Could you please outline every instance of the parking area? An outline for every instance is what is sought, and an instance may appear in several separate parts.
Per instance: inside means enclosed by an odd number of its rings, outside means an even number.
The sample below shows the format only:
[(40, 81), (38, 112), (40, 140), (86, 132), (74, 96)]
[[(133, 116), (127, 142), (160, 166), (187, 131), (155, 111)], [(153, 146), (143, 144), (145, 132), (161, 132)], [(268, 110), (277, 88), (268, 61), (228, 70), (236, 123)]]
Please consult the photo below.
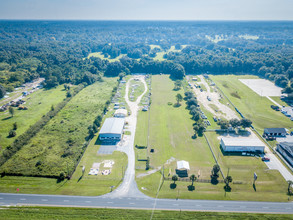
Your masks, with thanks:
[(239, 81), (240, 81), (251, 89), (259, 95), (262, 96), (281, 96), (281, 94), (282, 88), (275, 85), (275, 84), (268, 80), (264, 79), (239, 79)]

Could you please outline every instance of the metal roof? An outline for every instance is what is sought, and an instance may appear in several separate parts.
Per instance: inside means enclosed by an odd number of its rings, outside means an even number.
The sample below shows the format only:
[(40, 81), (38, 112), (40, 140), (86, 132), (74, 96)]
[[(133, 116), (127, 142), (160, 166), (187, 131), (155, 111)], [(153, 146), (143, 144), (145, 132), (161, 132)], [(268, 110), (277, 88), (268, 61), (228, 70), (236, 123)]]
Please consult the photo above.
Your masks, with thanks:
[(283, 148), (287, 150), (287, 151), (291, 156), (292, 158), (293, 156), (293, 142), (280, 142), (279, 145)]
[(119, 114), (124, 114), (126, 117), (127, 113), (127, 110), (125, 109), (117, 109), (114, 114), (114, 115)]
[(181, 161), (177, 161), (177, 169), (180, 170), (190, 170), (189, 162), (182, 160)]
[(125, 119), (123, 118), (116, 118), (112, 117), (114, 118), (107, 118), (104, 123), (100, 131), (100, 134), (110, 134), (108, 133), (116, 134), (120, 134), (122, 133), (125, 121)]
[(286, 133), (286, 132), (285, 128), (265, 128), (264, 131), (266, 133)]
[(261, 147), (265, 147), (265, 144), (263, 142), (256, 138), (251, 138), (239, 137), (235, 138), (223, 137), (222, 140), (224, 142), (225, 146), (244, 147), (243, 146)]

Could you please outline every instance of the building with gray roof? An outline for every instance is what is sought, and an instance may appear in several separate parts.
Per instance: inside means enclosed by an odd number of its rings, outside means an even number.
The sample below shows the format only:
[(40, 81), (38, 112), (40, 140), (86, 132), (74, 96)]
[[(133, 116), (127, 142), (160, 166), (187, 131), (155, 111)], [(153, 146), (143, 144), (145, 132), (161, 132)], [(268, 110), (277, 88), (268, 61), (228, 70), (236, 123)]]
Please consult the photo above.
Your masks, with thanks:
[(293, 166), (293, 142), (279, 142), (281, 143), (277, 144), (277, 150), (286, 160), (291, 166), (292, 168)]
[(104, 123), (99, 133), (99, 139), (102, 141), (109, 142), (116, 141), (116, 142), (121, 140), (123, 134), (123, 130), (125, 122), (125, 119), (123, 118), (116, 118), (112, 117), (114, 118), (107, 118)]

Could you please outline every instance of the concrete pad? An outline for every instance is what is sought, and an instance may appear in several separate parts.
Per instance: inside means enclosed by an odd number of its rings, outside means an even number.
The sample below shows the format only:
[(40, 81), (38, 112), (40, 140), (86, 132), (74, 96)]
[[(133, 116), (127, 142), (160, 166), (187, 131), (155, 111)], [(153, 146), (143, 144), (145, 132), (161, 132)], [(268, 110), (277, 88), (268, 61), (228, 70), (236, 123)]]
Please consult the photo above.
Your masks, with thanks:
[(278, 96), (280, 97), (282, 93), (281, 92), (282, 88), (275, 85), (275, 84), (268, 80), (264, 79), (239, 79), (239, 81), (240, 81), (251, 89), (259, 95), (262, 96)]
[(98, 151), (98, 154), (111, 154), (117, 149), (116, 145), (102, 145)]

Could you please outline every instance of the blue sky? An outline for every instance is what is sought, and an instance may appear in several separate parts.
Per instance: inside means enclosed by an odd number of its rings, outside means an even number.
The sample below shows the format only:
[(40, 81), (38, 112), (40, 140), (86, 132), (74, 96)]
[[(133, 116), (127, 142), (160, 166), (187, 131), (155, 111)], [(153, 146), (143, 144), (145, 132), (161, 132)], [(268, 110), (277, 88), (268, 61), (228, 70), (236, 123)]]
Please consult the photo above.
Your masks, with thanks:
[(0, 19), (57, 19), (92, 20), (293, 20), (293, 0), (0, 0)]

